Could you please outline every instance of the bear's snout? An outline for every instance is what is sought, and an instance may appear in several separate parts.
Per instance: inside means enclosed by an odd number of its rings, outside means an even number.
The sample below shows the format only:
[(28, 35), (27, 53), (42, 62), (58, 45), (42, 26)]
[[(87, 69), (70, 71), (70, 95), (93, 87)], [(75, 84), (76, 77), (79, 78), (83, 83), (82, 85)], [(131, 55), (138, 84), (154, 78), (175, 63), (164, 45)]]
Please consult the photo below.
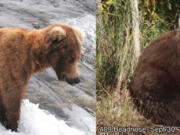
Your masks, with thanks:
[(64, 81), (68, 83), (69, 84), (73, 85), (79, 83), (80, 83), (80, 78), (78, 74), (77, 74), (72, 77), (64, 73), (60, 73), (56, 72), (56, 76), (57, 75), (59, 81)]
[(70, 84), (73, 85), (79, 83), (80, 83), (80, 78), (78, 77), (74, 78), (65, 78), (65, 81)]

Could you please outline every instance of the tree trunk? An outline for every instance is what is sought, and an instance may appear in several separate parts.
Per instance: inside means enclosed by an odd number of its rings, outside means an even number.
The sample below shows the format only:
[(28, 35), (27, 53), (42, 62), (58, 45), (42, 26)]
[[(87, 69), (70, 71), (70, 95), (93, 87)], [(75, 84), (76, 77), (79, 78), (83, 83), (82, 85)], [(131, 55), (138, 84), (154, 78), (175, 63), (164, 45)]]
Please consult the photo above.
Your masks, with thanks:
[(138, 4), (138, 0), (131, 0), (132, 15), (133, 30), (133, 34), (134, 48), (135, 54), (137, 59), (140, 55), (140, 40), (139, 36), (140, 38), (139, 33), (140, 33), (139, 30), (139, 17)]
[(180, 29), (180, 14), (179, 17), (178, 22), (178, 26)]
[(96, 0), (96, 8), (97, 10), (101, 10), (101, 0)]

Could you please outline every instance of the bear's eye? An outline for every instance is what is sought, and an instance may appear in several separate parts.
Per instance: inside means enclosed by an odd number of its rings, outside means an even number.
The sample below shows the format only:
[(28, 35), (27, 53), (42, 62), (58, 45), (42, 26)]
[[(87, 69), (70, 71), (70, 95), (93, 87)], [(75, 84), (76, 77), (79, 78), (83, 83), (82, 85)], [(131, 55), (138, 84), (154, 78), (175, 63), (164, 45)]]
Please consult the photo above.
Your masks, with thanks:
[(69, 59), (71, 60), (67, 61), (71, 64), (76, 60), (72, 57), (72, 58)]

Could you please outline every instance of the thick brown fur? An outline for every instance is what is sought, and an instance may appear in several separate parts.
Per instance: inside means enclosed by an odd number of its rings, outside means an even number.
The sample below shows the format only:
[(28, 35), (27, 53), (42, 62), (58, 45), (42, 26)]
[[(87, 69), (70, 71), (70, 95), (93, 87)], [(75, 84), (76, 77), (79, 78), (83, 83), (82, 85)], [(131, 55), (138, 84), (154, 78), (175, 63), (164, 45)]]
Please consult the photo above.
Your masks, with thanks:
[(81, 43), (83, 39), (83, 33), (76, 29), (70, 26), (62, 24), (55, 24), (57, 25), (52, 25), (43, 29), (37, 30), (28, 30), (21, 28), (1, 28), (0, 31), (0, 86), (0, 121), (8, 128), (13, 130), (17, 130), (19, 117), (20, 113), (20, 105), (26, 91), (27, 86), (31, 75), (36, 72), (41, 71), (48, 67), (53, 67), (56, 73), (59, 80), (64, 80), (71, 84), (76, 83), (80, 81), (78, 77), (77, 68), (77, 62), (79, 61), (81, 53)]
[(130, 85), (130, 92), (135, 104), (137, 108), (147, 119), (151, 119), (153, 123), (160, 124), (170, 126), (179, 126), (180, 122), (180, 29), (174, 30), (163, 35), (159, 38), (153, 41), (144, 51), (140, 57), (138, 63), (137, 67), (132, 77)]

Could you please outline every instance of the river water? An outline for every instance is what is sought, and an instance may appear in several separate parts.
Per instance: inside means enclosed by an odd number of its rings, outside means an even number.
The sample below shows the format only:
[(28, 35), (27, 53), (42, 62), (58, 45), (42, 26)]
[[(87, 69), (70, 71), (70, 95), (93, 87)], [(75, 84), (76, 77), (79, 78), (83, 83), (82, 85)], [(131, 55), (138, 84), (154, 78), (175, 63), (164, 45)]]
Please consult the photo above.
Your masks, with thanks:
[[(80, 61), (78, 65), (78, 69), (81, 79), (81, 83), (74, 86), (69, 85), (65, 82), (59, 83), (56, 76), (54, 72), (51, 68), (47, 69), (45, 72), (36, 74), (31, 77), (28, 89), (25, 98), (28, 100), (23, 101), (22, 110), (22, 114), (20, 122), (19, 133), (15, 133), (7, 130), (0, 126), (0, 135), (22, 135), (38, 135), (42, 133), (41, 130), (52, 132), (51, 130), (47, 130), (43, 129), (45, 127), (38, 127), (40, 128), (38, 132), (36, 132), (35, 127), (24, 128), (22, 127), (27, 126), (22, 123), (27, 123), (32, 120), (26, 116), (32, 115), (30, 116), (35, 119), (28, 126), (36, 125), (32, 123), (39, 120), (40, 115), (47, 115), (47, 119), (50, 117), (54, 117), (58, 122), (61, 121), (65, 126), (67, 130), (62, 129), (63, 132), (58, 131), (61, 126), (56, 129), (52, 129), (53, 131), (57, 130), (57, 134), (71, 134), (71, 127), (73, 133), (77, 130), (86, 135), (95, 135), (96, 126), (95, 128), (96, 120), (95, 107), (96, 99), (95, 95), (96, 83), (95, 81), (96, 77), (95, 67), (96, 53), (95, 49), (96, 49), (95, 35), (96, 27), (95, 10), (96, 4), (95, 0), (5, 0), (0, 2), (0, 27), (23, 27), (29, 29), (37, 29), (45, 27), (51, 24), (59, 23), (63, 23), (71, 25), (76, 27), (85, 32), (86, 36), (82, 46), (82, 56)], [(35, 107), (34, 108), (35, 104), (39, 104), (39, 107)], [(34, 113), (30, 114), (29, 108)], [(47, 127), (51, 127), (50, 123)], [(36, 118), (35, 116), (39, 116)]]

